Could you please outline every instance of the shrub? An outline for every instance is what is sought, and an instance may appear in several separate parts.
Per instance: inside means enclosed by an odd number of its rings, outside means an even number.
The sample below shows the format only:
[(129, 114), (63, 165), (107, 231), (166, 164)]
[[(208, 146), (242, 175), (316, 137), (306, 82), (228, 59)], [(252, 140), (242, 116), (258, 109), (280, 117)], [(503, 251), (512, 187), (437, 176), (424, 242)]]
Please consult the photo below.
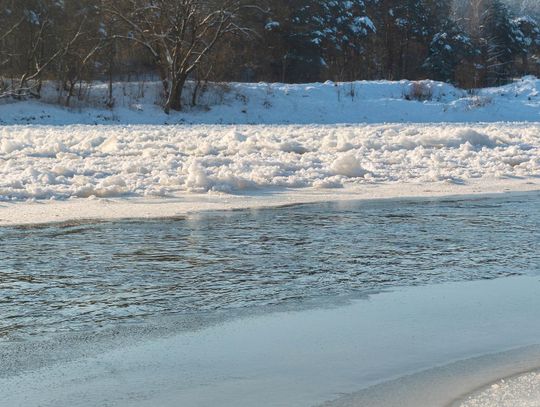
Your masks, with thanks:
[(412, 82), (405, 94), (404, 97), (407, 100), (423, 101), (432, 100), (433, 96), (433, 91), (431, 87), (425, 82), (416, 81)]
[(491, 97), (483, 96), (473, 96), (469, 98), (468, 99), (468, 109), (470, 110), (484, 107), (492, 103), (492, 99)]

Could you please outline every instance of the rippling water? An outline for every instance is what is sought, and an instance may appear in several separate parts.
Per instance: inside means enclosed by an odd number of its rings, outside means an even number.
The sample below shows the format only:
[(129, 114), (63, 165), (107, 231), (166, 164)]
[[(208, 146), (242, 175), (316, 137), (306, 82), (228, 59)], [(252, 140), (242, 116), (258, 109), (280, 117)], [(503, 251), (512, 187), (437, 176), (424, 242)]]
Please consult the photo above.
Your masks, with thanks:
[(540, 269), (540, 193), (532, 193), (492, 198), (358, 202), (305, 205), (276, 209), (196, 214), (184, 219), (83, 224), (76, 223), (38, 227), (0, 228), (0, 337), (15, 338), (55, 331), (75, 331), (105, 327), (124, 322), (138, 322), (149, 316), (242, 308), (296, 302), (323, 296), (349, 296), (398, 286), (501, 277), (510, 275), (538, 273)]

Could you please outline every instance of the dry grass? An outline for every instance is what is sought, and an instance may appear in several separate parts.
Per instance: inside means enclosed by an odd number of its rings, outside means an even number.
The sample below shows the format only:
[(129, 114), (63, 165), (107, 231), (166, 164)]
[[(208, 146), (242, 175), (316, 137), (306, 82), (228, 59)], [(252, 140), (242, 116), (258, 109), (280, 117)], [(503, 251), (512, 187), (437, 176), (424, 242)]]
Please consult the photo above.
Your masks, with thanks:
[(478, 95), (468, 98), (468, 109), (471, 110), (484, 107), (492, 103), (492, 99), (491, 97), (483, 96), (476, 96)]
[(408, 91), (405, 93), (404, 97), (406, 100), (425, 101), (432, 100), (433, 96), (433, 91), (429, 85), (423, 82), (417, 81), (412, 83)]

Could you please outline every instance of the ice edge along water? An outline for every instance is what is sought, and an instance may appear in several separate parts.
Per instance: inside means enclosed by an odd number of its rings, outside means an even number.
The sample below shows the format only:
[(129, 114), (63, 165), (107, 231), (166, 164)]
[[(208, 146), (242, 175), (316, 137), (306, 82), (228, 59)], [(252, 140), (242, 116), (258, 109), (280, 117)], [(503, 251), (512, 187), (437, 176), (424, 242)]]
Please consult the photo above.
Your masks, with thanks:
[[(538, 277), (511, 277), (497, 280), (455, 283), (401, 289), (374, 295), (368, 300), (356, 300), (348, 305), (300, 311), (283, 312), (237, 319), (196, 331), (144, 341), (136, 345), (125, 346), (29, 372), (0, 378), (0, 390), (8, 406), (89, 406), (110, 404), (133, 407), (158, 405), (162, 407), (182, 405), (215, 406), (299, 406), (312, 405), (339, 398), (327, 406), (364, 406), (445, 407), (458, 397), (499, 378), (536, 368), (540, 355), (540, 349), (537, 345), (540, 327), (536, 322), (540, 298)], [(501, 406), (496, 402), (479, 404), (483, 407)], [(528, 394), (513, 399), (525, 401)]]
[[(126, 217), (128, 210), (132, 217), (174, 216), (190, 210), (240, 208), (326, 200), (462, 194), (537, 190), (540, 171), (540, 124), (418, 124), (327, 126), (223, 126), (211, 125), (189, 126), (0, 126), (0, 201), (0, 223), (37, 222), (101, 216), (108, 218)], [(26, 202), (35, 200), (40, 203), (32, 205)]]

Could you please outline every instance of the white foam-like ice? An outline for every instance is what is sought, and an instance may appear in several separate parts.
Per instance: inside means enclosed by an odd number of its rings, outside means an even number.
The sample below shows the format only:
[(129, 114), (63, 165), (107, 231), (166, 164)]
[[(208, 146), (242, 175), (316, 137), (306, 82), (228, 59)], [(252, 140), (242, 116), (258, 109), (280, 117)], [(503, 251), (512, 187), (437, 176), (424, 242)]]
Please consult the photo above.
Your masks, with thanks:
[(14, 201), (100, 197), (168, 197), (183, 193), (241, 193), (276, 188), (346, 188), (395, 183), (431, 183), (442, 182), (461, 184), (484, 178), (527, 178), (540, 174), (540, 124), (452, 125), (404, 125), (343, 126), (139, 126), (0, 127), (0, 201)]

